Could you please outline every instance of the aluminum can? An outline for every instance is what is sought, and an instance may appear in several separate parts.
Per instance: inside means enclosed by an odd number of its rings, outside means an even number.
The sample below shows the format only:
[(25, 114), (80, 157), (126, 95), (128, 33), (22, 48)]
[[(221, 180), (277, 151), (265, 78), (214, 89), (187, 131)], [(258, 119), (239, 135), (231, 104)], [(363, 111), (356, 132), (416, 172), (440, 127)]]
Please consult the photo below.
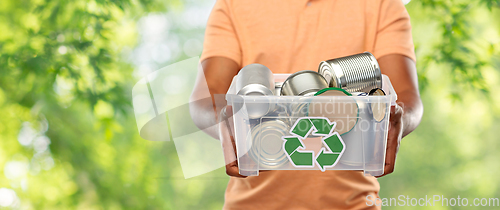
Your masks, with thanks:
[[(313, 96), (319, 91), (325, 88), (328, 88), (328, 84), (323, 76), (316, 72), (308, 70), (304, 70), (295, 73), (289, 76), (283, 83), (281, 90), (281, 96)], [(310, 102), (311, 98), (301, 98), (296, 101), (287, 103), (288, 114), (290, 117), (290, 122), (293, 124), (298, 118), (302, 117), (307, 116), (309, 100)]]
[(375, 88), (382, 88), (382, 76), (379, 64), (373, 55), (369, 52), (364, 52), (364, 53), (343, 57), (321, 62), (319, 66), (318, 71), (327, 81), (330, 87), (334, 87), (341, 88), (350, 92), (368, 92)]
[[(351, 131), (357, 123), (359, 115), (359, 107), (357, 103), (353, 98), (347, 96), (351, 96), (351, 94), (342, 89), (332, 87), (332, 88), (323, 89), (316, 94), (318, 97), (313, 98), (308, 108), (308, 116), (317, 117), (326, 117), (332, 122), (336, 122), (336, 126), (335, 130), (341, 135)], [(325, 96), (342, 97), (337, 99), (335, 98), (326, 98), (321, 96)]]
[(289, 162), (285, 152), (283, 148), (283, 143), (282, 136), (289, 135), (289, 130), (290, 128), (288, 124), (279, 119), (268, 119), (268, 121), (263, 122), (253, 127), (249, 136), (252, 139), (247, 139), (247, 142), (252, 142), (251, 148), (249, 152), (250, 157), (257, 163), (259, 164), (259, 168), (264, 169), (269, 169), (278, 168)]
[(315, 93), (325, 88), (328, 88), (328, 84), (324, 77), (317, 72), (308, 70), (303, 70), (305, 71), (300, 71), (293, 74), (288, 77), (283, 83), (281, 91), (281, 95), (286, 96), (314, 96)]
[(362, 92), (352, 92), (352, 94), (351, 92), (352, 96), (368, 96), (369, 94), (370, 93)]
[(375, 135), (372, 125), (371, 117), (369, 111), (369, 104), (361, 102), (358, 102), (359, 112), (358, 112), (360, 121), (358, 121), (355, 127), (351, 131), (346, 133), (341, 136), (344, 141), (346, 149), (340, 160), (340, 163), (351, 166), (361, 166), (366, 163), (365, 156), (370, 157), (370, 154), (372, 154), (374, 149), (374, 143), (373, 138)]
[(275, 82), (275, 94), (276, 96), (280, 96), (281, 95), (281, 91), (283, 83), (284, 82)]
[[(374, 120), (377, 122), (381, 122), (385, 117), (388, 110), (387, 109), (387, 103), (384, 102), (379, 100), (373, 99), (370, 102), (369, 110), (372, 115)], [(384, 91), (381, 89), (378, 88), (371, 90), (369, 94), (371, 96), (384, 96), (386, 95)]]
[[(236, 88), (238, 95), (253, 96), (273, 96), (275, 89), (274, 75), (266, 66), (259, 64), (250, 64), (241, 69), (237, 75)], [(250, 119), (254, 119), (259, 118), (265, 115), (274, 109), (274, 105), (271, 101), (264, 103), (246, 103), (245, 106), (247, 110)]]

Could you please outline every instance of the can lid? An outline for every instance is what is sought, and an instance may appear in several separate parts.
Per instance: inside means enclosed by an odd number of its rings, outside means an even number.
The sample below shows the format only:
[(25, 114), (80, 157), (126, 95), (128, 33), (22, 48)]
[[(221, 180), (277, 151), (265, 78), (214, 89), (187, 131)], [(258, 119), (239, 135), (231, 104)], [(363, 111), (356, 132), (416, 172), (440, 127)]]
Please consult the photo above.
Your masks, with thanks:
[(376, 89), (372, 89), (369, 93), (370, 96), (385, 96), (386, 94), (383, 90), (379, 88), (374, 88)]
[(316, 96), (320, 95), (323, 96), (352, 96), (352, 94), (343, 89), (334, 87), (329, 87), (331, 88), (326, 88), (319, 91), (314, 95)]
[(284, 141), (280, 138), (286, 135), (290, 127), (284, 122), (278, 119), (275, 120), (267, 121), (259, 124), (252, 128), (250, 137), (253, 143), (251, 148), (250, 155), (255, 161), (268, 168), (273, 168), (278, 167), (282, 165), (288, 161), (288, 160), (282, 146)]
[[(376, 122), (380, 122), (385, 119), (385, 118), (387, 111), (387, 103), (380, 101), (374, 101), (370, 103), (370, 112), (372, 113), (373, 117), (373, 118)], [(369, 94), (371, 96), (384, 96), (386, 95), (384, 91), (383, 90), (379, 88), (374, 88), (376, 89), (372, 89)]]
[[(338, 132), (341, 135), (350, 132), (354, 128), (358, 121), (359, 117), (359, 107), (355, 100), (351, 98), (347, 100), (344, 99), (340, 101), (332, 100), (328, 101), (322, 100), (318, 100), (313, 98), (308, 108), (308, 116), (319, 117), (324, 117), (328, 118), (332, 122), (336, 122), (336, 126), (334, 130)], [(317, 95), (322, 96), (352, 96), (349, 92), (339, 88), (327, 88), (318, 92)]]
[(322, 61), (319, 66), (318, 71), (318, 73), (324, 77), (330, 87), (338, 87), (337, 81), (337, 77), (333, 71), (331, 64), (326, 61)]

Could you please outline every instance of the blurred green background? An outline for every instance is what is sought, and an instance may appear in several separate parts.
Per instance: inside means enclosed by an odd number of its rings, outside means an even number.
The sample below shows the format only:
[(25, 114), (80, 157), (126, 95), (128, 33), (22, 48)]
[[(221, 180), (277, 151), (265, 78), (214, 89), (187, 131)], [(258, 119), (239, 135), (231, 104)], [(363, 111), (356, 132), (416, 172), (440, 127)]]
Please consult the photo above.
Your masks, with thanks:
[[(76, 0), (72, 1), (54, 0), (1, 0), (0, 8), (0, 208), (27, 209), (220, 209), (223, 203), (224, 193), (228, 178), (222, 169), (191, 179), (184, 179), (173, 142), (148, 142), (139, 136), (131, 103), (131, 90), (136, 81), (152, 71), (184, 59), (201, 55), (205, 24), (214, 0), (167, 0)], [(500, 0), (433, 0), (405, 1), (412, 20), (422, 97), (425, 107), (424, 119), (418, 129), (403, 140), (394, 173), (379, 179), (381, 186), (380, 197), (395, 197), (402, 195), (419, 198), (425, 196), (440, 195), (451, 198), (466, 197), (471, 204), (473, 198), (500, 198), (500, 138), (497, 132), (500, 128)], [(431, 209), (450, 209), (454, 208), (437, 206)]]

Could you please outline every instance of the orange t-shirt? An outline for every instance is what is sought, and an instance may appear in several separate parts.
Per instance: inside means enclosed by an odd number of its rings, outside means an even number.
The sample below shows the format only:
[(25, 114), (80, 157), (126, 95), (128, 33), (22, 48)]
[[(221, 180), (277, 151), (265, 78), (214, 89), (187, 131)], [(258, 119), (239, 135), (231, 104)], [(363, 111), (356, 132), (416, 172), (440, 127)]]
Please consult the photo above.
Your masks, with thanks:
[[(252, 0), (217, 0), (209, 19), (206, 30), (204, 46), (201, 60), (211, 57), (220, 56), (232, 59), (242, 67), (252, 63), (259, 63), (265, 65), (275, 73), (291, 73), (303, 70), (317, 70), (320, 61), (369, 51), (377, 58), (391, 54), (402, 54), (416, 61), (411, 33), (411, 28), (409, 16), (401, 0), (268, 0), (264, 1)], [(226, 192), (224, 209), (378, 209), (373, 206), (367, 206), (366, 196), (371, 195), (377, 198), (380, 186), (376, 178), (364, 175), (358, 171), (300, 171), (269, 171), (261, 173), (258, 177), (234, 178), (230, 179)]]

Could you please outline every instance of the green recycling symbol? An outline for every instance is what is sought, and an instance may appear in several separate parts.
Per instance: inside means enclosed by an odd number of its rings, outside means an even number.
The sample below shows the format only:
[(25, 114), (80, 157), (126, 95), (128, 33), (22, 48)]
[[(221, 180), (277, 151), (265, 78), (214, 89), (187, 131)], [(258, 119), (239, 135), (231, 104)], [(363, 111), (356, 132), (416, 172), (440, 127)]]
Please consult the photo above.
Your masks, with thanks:
[[(338, 132), (333, 132), (336, 125), (336, 122), (331, 123), (328, 118), (320, 117), (304, 117), (298, 119), (290, 131), (291, 136), (283, 136), (282, 139), (284, 140), (283, 147), (286, 152), (288, 158), (293, 165), (298, 168), (309, 168), (314, 167), (314, 163), (315, 161), (323, 173), (327, 169), (335, 166), (345, 150), (345, 145), (341, 137)], [(322, 147), (318, 155), (314, 156), (314, 151), (298, 151), (299, 148), (306, 149), (302, 140), (307, 138), (311, 134), (317, 136), (321, 136), (325, 147)]]

